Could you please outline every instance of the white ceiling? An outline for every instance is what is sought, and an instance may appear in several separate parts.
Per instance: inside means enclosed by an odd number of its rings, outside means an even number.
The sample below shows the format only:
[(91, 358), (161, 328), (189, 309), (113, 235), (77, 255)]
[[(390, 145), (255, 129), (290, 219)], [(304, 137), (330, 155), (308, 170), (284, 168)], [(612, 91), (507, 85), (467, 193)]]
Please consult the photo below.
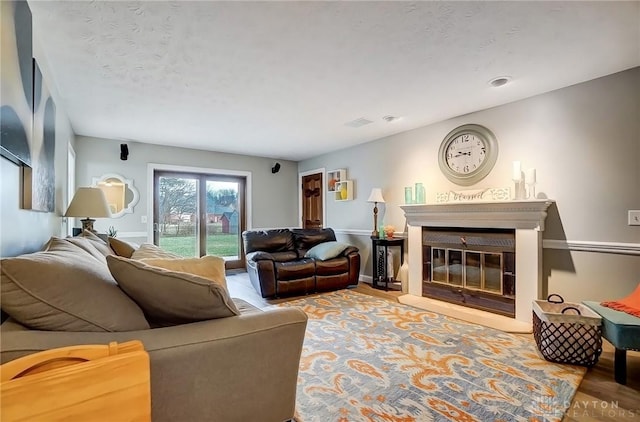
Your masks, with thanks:
[[(327, 2), (99, 1), (30, 1), (36, 37), (41, 44), (62, 103), (76, 134), (295, 160), (299, 160), (599, 77), (640, 65), (640, 2)], [(512, 76), (512, 84), (493, 89), (486, 82), (502, 74)], [(344, 125), (363, 116), (374, 123), (357, 128)], [(387, 115), (403, 117), (391, 124), (381, 119)]]

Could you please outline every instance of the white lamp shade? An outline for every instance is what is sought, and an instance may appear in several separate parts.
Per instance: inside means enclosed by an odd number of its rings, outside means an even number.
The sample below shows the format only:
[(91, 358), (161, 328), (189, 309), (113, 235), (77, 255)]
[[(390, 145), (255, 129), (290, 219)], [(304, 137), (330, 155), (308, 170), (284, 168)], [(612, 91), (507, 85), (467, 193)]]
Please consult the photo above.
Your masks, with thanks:
[(373, 188), (367, 202), (371, 202), (384, 203), (385, 201), (382, 195), (382, 193), (380, 188)]
[(69, 217), (105, 218), (112, 217), (104, 193), (100, 188), (84, 187), (79, 187), (77, 190), (64, 216)]

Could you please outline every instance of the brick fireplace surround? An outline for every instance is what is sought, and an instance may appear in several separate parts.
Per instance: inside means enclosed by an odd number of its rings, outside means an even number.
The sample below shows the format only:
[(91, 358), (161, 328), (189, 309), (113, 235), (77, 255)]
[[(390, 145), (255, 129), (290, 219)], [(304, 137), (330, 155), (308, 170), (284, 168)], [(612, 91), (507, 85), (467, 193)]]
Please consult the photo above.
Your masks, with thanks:
[[(510, 332), (528, 333), (532, 331), (532, 301), (540, 298), (542, 290), (542, 235), (548, 207), (555, 201), (547, 199), (491, 202), (465, 202), (402, 206), (408, 225), (409, 277), (408, 294), (399, 297), (400, 302), (467, 321), (477, 323)], [(485, 228), (515, 229), (516, 285), (515, 318), (508, 317), (428, 298), (422, 296), (422, 227)]]

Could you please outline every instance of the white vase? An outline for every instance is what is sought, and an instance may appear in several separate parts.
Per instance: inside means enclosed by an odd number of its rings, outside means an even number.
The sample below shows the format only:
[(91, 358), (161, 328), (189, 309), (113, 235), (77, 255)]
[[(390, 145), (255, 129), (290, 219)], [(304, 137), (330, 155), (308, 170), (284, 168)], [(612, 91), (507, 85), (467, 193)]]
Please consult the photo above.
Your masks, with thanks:
[(403, 293), (408, 293), (409, 272), (409, 268), (408, 261), (405, 257), (402, 265), (399, 270), (398, 279), (400, 280), (401, 284), (401, 289)]

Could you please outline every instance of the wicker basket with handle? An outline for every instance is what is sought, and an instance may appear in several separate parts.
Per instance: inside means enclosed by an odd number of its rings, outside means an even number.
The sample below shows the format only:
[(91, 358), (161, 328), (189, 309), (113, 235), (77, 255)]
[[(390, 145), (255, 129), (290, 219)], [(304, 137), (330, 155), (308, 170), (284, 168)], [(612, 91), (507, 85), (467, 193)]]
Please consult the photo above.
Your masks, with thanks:
[(596, 364), (602, 351), (602, 326), (601, 317), (589, 308), (581, 304), (564, 302), (563, 298), (556, 294), (552, 294), (545, 300), (533, 300), (533, 333), (538, 348), (544, 358), (552, 362), (572, 364), (590, 367)]

